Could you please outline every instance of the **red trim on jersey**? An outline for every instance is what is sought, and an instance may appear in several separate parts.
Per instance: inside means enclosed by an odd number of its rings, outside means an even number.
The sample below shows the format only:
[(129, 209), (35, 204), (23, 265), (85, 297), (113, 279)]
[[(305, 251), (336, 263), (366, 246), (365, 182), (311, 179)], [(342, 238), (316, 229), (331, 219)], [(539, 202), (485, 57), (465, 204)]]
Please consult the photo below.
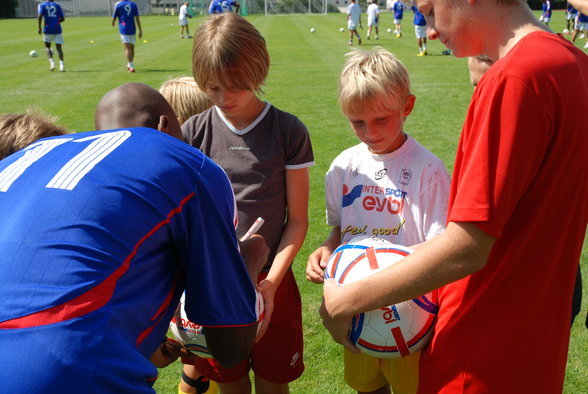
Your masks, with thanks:
[[(0, 323), (0, 329), (7, 329), (26, 328), (52, 324), (79, 317), (93, 312), (99, 309), (109, 302), (114, 292), (118, 279), (127, 272), (131, 262), (137, 253), (139, 247), (151, 236), (162, 227), (170, 222), (171, 218), (175, 215), (181, 212), (182, 208), (190, 199), (194, 197), (195, 193), (193, 192), (182, 200), (177, 208), (172, 209), (165, 220), (159, 223), (143, 237), (138, 242), (129, 256), (124, 260), (123, 264), (104, 280), (93, 288), (77, 297), (63, 304), (59, 305), (24, 316), (8, 320)], [(165, 302), (169, 304), (171, 295), (168, 295)], [(158, 314), (164, 306), (158, 310)]]

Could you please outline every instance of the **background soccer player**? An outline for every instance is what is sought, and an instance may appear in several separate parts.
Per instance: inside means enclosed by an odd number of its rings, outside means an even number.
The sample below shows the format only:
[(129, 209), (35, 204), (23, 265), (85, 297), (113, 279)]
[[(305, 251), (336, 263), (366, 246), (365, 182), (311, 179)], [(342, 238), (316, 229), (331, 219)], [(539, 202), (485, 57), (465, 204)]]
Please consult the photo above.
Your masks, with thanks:
[[(53, 59), (53, 54), (51, 48), (51, 42), (55, 42), (56, 49), (58, 53), (60, 65), (59, 69), (61, 72), (65, 72), (64, 61), (64, 56), (62, 48), (63, 41), (61, 23), (65, 20), (63, 12), (60, 5), (51, 0), (48, 0), (38, 5), (38, 34), (44, 33), (44, 42), (50, 65), (50, 71), (55, 70), (55, 63)], [(44, 25), (42, 30), (41, 25), (44, 18)]]
[(127, 70), (130, 72), (136, 72), (133, 63), (135, 51), (136, 33), (137, 27), (139, 31), (139, 39), (141, 39), (143, 34), (137, 5), (133, 2), (129, 0), (124, 0), (116, 3), (113, 14), (112, 25), (113, 27), (117, 18), (118, 18), (119, 24), (119, 29), (121, 40), (124, 46), (125, 55), (128, 62), (127, 65)]

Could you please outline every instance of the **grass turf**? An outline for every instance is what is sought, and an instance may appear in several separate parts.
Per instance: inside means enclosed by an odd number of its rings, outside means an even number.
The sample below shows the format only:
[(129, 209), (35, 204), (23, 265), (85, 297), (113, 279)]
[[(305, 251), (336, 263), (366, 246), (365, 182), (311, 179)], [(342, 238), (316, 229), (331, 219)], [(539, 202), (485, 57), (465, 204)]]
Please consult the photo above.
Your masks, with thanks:
[[(337, 79), (348, 51), (348, 31), (340, 32), (339, 27), (345, 27), (345, 16), (341, 14), (322, 15), (254, 16), (248, 17), (266, 38), (272, 61), (264, 97), (279, 108), (295, 114), (307, 125), (311, 134), (317, 165), (311, 169), (310, 225), (307, 238), (294, 265), (303, 300), (306, 370), (302, 377), (291, 384), (291, 393), (353, 393), (342, 380), (342, 348), (334, 343), (321, 324), (318, 312), (322, 288), (304, 281), (304, 270), (307, 257), (329, 232), (324, 217), (324, 175), (333, 158), (342, 150), (357, 142), (337, 106), (336, 97)], [(157, 89), (166, 79), (191, 73), (191, 40), (180, 39), (177, 17), (143, 16), (142, 22), (145, 35), (136, 45), (135, 74), (128, 73), (117, 29), (110, 26), (110, 17), (86, 17), (68, 18), (63, 25), (66, 73), (50, 72), (41, 37), (36, 34), (37, 19), (20, 19), (0, 20), (0, 55), (3, 61), (0, 82), (0, 112), (21, 112), (30, 107), (40, 108), (47, 114), (61, 116), (59, 123), (72, 131), (92, 130), (95, 105), (103, 94), (112, 88), (126, 82), (143, 82)], [(395, 53), (406, 65), (411, 75), (412, 89), (417, 98), (415, 109), (406, 123), (405, 130), (444, 161), (450, 173), (460, 130), (473, 89), (469, 83), (466, 60), (442, 55), (443, 46), (437, 41), (428, 42), (429, 57), (417, 57), (417, 48), (410, 16), (403, 23), (404, 36), (399, 40), (385, 30), (394, 27), (390, 13), (381, 16), (380, 40), (368, 40), (362, 30), (363, 48), (380, 45)], [(583, 324), (586, 312), (586, 306), (573, 327), (564, 393), (588, 392), (588, 332)], [(159, 393), (176, 393), (181, 365), (177, 363), (160, 371), (160, 377), (155, 387)], [(564, 12), (555, 11), (550, 24), (555, 31), (562, 31), (565, 24)], [(584, 274), (584, 293), (586, 299), (588, 248), (585, 241), (581, 262)], [(203, 18), (194, 18), (190, 20), (191, 33)], [(39, 53), (36, 59), (27, 55), (33, 48)], [(581, 49), (586, 41), (578, 39), (575, 44)], [(311, 26), (317, 30), (310, 34)]]

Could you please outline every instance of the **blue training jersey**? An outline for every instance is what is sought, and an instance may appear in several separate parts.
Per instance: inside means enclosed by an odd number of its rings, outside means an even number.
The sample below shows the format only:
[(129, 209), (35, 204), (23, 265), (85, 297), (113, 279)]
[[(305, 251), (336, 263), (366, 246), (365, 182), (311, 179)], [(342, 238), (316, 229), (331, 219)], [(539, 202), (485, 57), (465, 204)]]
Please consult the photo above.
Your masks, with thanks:
[(418, 11), (417, 7), (413, 6), (412, 5), (411, 10), (415, 13), (413, 21), (414, 25), (419, 26), (426, 26), (426, 20), (423, 14), (422, 14)]
[(87, 132), (43, 139), (0, 161), (0, 324), (0, 379), (3, 392), (77, 393), (82, 386), (98, 393), (153, 392), (151, 387), (158, 370), (147, 360), (162, 342), (182, 292), (186, 290), (186, 311), (190, 320), (206, 326), (242, 326), (256, 323), (255, 291), (239, 252), (235, 230), (236, 210), (232, 188), (224, 171), (198, 150), (161, 132), (145, 128)]
[(64, 19), (64, 15), (62, 9), (59, 4), (52, 1), (46, 1), (38, 5), (38, 15), (43, 16), (44, 24), (43, 32), (46, 34), (61, 34), (62, 32), (61, 23)]
[(118, 17), (119, 23), (119, 30), (120, 34), (125, 35), (132, 35), (136, 34), (135, 17), (139, 15), (138, 7), (134, 2), (126, 0), (120, 1), (115, 4), (115, 8), (113, 14), (113, 19)]
[(392, 10), (393, 8), (394, 18), (395, 19), (403, 19), (403, 13), (405, 6), (400, 1), (396, 1), (393, 5)]
[(209, 6), (208, 13), (211, 14), (218, 14), (223, 13), (223, 9), (221, 5), (221, 1), (219, 0), (212, 0)]

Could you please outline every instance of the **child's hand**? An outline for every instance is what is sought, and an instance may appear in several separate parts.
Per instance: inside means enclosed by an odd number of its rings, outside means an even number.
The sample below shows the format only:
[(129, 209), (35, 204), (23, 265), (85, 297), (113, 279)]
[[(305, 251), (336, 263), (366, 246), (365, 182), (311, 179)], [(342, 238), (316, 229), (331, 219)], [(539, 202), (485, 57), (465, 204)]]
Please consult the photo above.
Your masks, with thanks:
[(321, 284), (324, 280), (324, 271), (327, 265), (329, 259), (332, 253), (332, 249), (326, 246), (321, 246), (313, 252), (309, 257), (307, 264), (306, 273), (306, 279), (314, 283)]
[(257, 283), (257, 278), (263, 267), (266, 264), (269, 253), (269, 249), (266, 244), (264, 239), (261, 235), (255, 234), (246, 240), (240, 242), (240, 250), (246, 267), (249, 273), (251, 279), (254, 284)]

